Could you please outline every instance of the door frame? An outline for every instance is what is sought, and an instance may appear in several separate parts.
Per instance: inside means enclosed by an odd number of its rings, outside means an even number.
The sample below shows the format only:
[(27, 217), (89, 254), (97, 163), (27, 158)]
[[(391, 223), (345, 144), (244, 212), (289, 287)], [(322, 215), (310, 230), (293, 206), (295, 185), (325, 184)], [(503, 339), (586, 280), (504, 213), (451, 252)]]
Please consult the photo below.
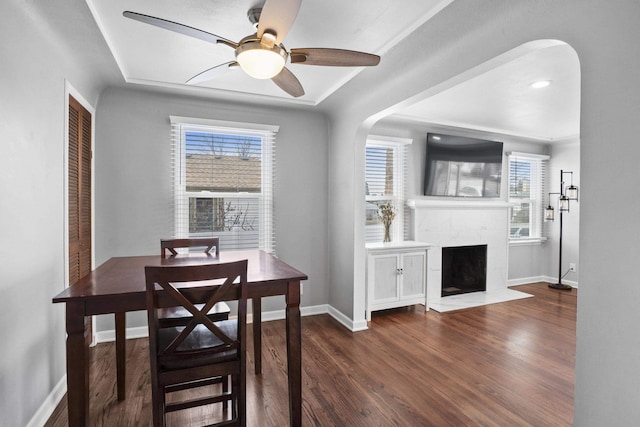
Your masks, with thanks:
[[(71, 96), (85, 108), (91, 115), (91, 150), (92, 154), (91, 163), (91, 271), (95, 268), (95, 189), (95, 156), (93, 155), (95, 146), (95, 109), (68, 80), (65, 79), (64, 108), (63, 168), (63, 200), (64, 210), (63, 215), (64, 221), (63, 234), (64, 248), (63, 252), (64, 256), (64, 286), (69, 288), (69, 208), (68, 204), (69, 196), (69, 189), (68, 180), (69, 166), (68, 162), (69, 152), (69, 97)], [(96, 327), (95, 316), (92, 316), (91, 327), (91, 346), (96, 345)]]

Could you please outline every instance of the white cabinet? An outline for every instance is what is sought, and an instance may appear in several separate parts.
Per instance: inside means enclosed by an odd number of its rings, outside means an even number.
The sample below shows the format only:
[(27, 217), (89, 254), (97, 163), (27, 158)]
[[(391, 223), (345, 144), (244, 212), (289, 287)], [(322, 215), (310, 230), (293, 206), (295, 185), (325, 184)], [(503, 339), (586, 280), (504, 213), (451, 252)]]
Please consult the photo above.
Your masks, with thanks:
[(366, 316), (367, 320), (371, 320), (371, 312), (373, 311), (417, 304), (423, 304), (427, 310), (426, 297), (426, 286), (427, 256), (428, 250), (432, 245), (420, 242), (408, 241), (406, 242), (374, 243), (366, 245), (367, 253), (367, 311)]

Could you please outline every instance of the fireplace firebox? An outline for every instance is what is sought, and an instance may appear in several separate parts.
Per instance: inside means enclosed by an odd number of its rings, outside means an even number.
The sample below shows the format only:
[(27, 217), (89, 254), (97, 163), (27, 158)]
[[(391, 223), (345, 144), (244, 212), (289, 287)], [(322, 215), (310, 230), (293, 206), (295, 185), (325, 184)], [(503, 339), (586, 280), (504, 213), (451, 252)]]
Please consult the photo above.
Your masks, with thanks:
[(487, 245), (476, 245), (470, 246), (442, 247), (442, 282), (441, 297), (473, 292), (486, 291), (487, 251)]

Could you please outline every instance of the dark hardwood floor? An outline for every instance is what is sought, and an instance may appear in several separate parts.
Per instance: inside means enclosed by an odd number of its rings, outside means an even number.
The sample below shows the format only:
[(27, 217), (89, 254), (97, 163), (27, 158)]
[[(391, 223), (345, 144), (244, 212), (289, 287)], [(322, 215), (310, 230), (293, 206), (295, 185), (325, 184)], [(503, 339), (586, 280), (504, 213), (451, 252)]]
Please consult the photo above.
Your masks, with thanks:
[[(369, 330), (352, 334), (328, 315), (303, 317), (303, 426), (572, 426), (575, 348), (575, 326), (577, 290), (561, 291), (551, 289), (544, 283), (512, 287), (536, 295), (531, 298), (440, 314), (434, 311), (424, 313), (421, 306), (374, 313)], [(151, 425), (150, 394), (147, 339), (128, 341), (127, 360), (127, 400), (117, 402), (115, 382), (115, 349), (113, 343), (100, 344), (91, 350), (91, 424), (97, 426), (130, 426)], [(247, 393), (249, 426), (287, 426), (288, 410), (284, 321), (274, 321), (263, 324), (263, 375), (253, 375), (253, 358), (249, 360)], [(169, 426), (201, 425), (214, 420), (219, 414), (208, 408), (170, 414)], [(47, 426), (67, 426), (65, 397), (48, 421)]]

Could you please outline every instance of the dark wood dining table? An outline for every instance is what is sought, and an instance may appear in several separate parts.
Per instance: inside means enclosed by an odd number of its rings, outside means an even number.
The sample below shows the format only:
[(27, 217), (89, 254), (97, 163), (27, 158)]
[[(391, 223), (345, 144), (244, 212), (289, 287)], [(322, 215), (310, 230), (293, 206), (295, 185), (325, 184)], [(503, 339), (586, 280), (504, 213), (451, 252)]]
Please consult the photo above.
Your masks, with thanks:
[(89, 316), (114, 313), (115, 317), (117, 389), (118, 400), (125, 400), (126, 311), (146, 310), (144, 266), (175, 265), (196, 265), (227, 262), (248, 259), (248, 293), (252, 301), (255, 362), (256, 375), (261, 373), (261, 297), (284, 295), (285, 300), (290, 426), (300, 426), (302, 414), (301, 344), (300, 297), (300, 281), (307, 280), (308, 276), (272, 255), (260, 250), (240, 251), (223, 251), (217, 256), (206, 254), (189, 254), (167, 257), (161, 255), (116, 257), (110, 259), (53, 298), (53, 303), (66, 303), (67, 394), (69, 426), (89, 426), (89, 354), (87, 341)]

